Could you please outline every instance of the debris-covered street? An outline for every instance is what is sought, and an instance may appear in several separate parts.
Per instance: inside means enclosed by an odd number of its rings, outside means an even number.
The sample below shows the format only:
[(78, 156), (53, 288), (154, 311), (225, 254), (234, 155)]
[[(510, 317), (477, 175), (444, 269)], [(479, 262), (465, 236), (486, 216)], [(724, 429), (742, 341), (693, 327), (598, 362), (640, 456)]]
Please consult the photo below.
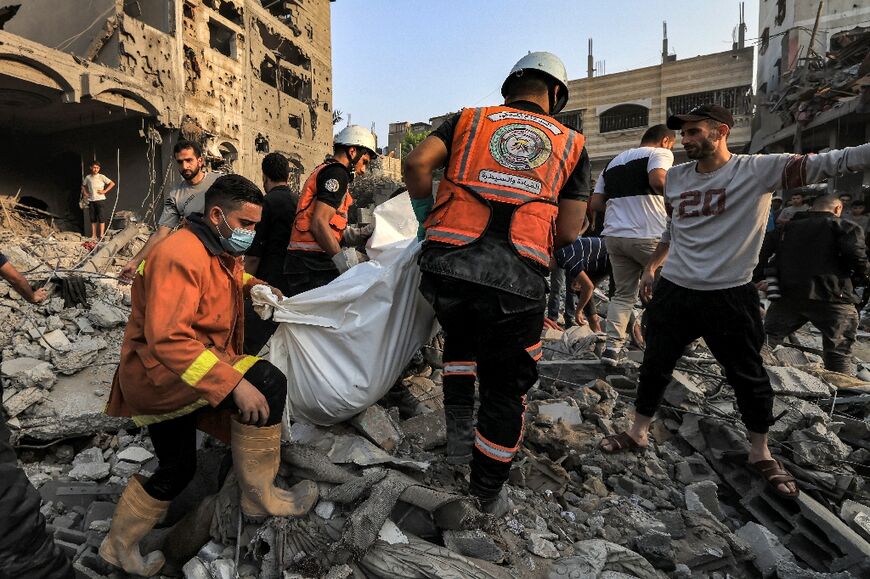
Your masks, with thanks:
[[(451, 89), (452, 78), (439, 78), (439, 107), (424, 121), (393, 121), (420, 86), (416, 61), (368, 63), (366, 86), (358, 86), (359, 54), (362, 36), (360, 7), (343, 0), (168, 0), (160, 2), (30, 0), (0, 8), (0, 126), (6, 133), (0, 199), (0, 579), (124, 579), (135, 577), (202, 579), (858, 579), (870, 576), (870, 217), (870, 36), (866, 8), (841, 0), (728, 3), (728, 24), (719, 31), (723, 7), (631, 3), (662, 32), (660, 62), (607, 73), (588, 38), (585, 76), (575, 55), (538, 50), (546, 38), (521, 21), (534, 15), (555, 23), (582, 9), (600, 19), (600, 7), (500, 7), (501, 17), (535, 34), (489, 55), (486, 85)], [(488, 9), (434, 0), (419, 16), (444, 15), (482, 42), (506, 32), (482, 18)], [(672, 37), (691, 47), (685, 23), (697, 17), (732, 48), (679, 59), (669, 41), (667, 15)], [(398, 29), (411, 8), (373, 1), (364, 17)], [(365, 93), (388, 90), (395, 76), (409, 76), (369, 120)], [(423, 41), (401, 41), (405, 60), (434, 51)], [(467, 49), (451, 73), (461, 77), (479, 55)], [(629, 33), (650, 27), (625, 13)], [(450, 62), (455, 40), (449, 35), (440, 60)], [(373, 121), (389, 111), (389, 131)]]

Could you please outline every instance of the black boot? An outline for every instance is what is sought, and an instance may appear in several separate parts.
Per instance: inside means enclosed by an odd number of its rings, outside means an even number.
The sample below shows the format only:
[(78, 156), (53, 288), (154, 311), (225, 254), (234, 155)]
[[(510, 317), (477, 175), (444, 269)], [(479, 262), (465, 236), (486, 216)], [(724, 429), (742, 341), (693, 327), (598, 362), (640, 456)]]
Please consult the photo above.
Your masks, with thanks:
[(469, 464), (472, 459), (472, 450), (474, 443), (474, 427), (473, 408), (459, 407), (445, 408), (447, 439), (447, 463), (451, 465), (462, 465)]

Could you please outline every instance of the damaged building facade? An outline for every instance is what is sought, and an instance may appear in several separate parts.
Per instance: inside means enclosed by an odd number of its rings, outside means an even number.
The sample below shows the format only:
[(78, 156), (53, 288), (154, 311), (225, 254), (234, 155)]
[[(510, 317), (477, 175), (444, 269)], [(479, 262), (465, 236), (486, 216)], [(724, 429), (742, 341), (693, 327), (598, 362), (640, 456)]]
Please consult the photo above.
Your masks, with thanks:
[(281, 152), (291, 160), (295, 180), (317, 165), (332, 148), (332, 108), (330, 0), (96, 0), (84, 3), (53, 0), (23, 0), (0, 8), (0, 126), (7, 137), (1, 146), (5, 162), (0, 174), (0, 195), (19, 195), (22, 201), (57, 215), (81, 216), (78, 204), (82, 175), (92, 158), (102, 161), (102, 172), (119, 183), (118, 210), (130, 210), (150, 222), (159, 211), (162, 192), (179, 180), (172, 156), (172, 147), (181, 137), (201, 142), (208, 163), (214, 170), (237, 172), (259, 182), (261, 158), (268, 152)]
[[(804, 2), (792, 0), (765, 0), (760, 2), (757, 89), (757, 113), (753, 121), (752, 152), (816, 152), (826, 149), (860, 145), (870, 139), (870, 6), (853, 0), (827, 0), (823, 2)], [(870, 173), (841, 176), (830, 181), (828, 188), (856, 193), (862, 184), (870, 186)]]

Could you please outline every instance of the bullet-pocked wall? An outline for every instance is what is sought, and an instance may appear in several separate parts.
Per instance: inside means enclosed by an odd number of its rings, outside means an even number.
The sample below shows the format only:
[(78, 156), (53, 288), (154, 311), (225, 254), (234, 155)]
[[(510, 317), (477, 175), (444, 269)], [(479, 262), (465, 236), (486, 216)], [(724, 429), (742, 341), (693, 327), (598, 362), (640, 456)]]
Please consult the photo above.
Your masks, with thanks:
[[(196, 139), (203, 145), (209, 164), (217, 170), (237, 172), (259, 183), (261, 157), (273, 150), (289, 156), (300, 179), (327, 155), (332, 145), (332, 110), (330, 0), (155, 0), (151, 1), (103, 0), (82, 3), (59, 0), (22, 0), (16, 9), (4, 10), (0, 37), (0, 128), (37, 147), (63, 142), (68, 166), (77, 151), (80, 165), (99, 151), (121, 151), (122, 174), (129, 176), (118, 207), (141, 212), (142, 202), (154, 187), (179, 181), (172, 166), (171, 147), (180, 136)], [(0, 194), (14, 194), (19, 183), (58, 211), (69, 205), (69, 199), (22, 157), (14, 170), (0, 167)]]

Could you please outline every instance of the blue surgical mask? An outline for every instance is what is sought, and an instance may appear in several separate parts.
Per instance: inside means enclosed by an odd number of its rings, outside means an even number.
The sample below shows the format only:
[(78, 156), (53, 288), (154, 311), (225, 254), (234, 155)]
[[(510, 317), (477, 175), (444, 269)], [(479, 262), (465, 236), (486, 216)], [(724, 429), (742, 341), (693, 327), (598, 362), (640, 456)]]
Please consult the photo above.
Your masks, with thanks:
[(220, 240), (222, 247), (229, 253), (235, 255), (241, 255), (251, 246), (255, 236), (255, 231), (242, 228), (232, 229), (224, 217), (223, 211), (221, 211), (223, 220), (227, 227), (232, 230), (231, 237), (225, 238), (219, 231)]

